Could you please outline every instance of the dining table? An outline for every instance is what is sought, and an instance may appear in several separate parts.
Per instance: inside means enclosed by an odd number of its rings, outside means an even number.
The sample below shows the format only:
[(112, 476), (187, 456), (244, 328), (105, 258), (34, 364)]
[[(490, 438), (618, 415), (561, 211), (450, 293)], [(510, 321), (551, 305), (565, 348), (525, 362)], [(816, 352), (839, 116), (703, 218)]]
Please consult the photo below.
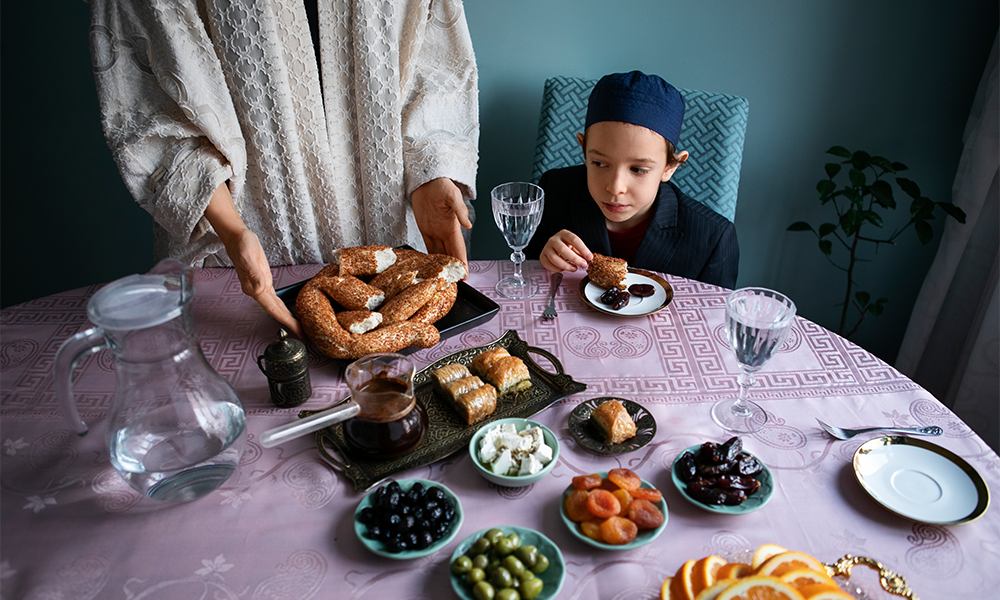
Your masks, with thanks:
[[(713, 422), (709, 410), (717, 400), (738, 395), (740, 370), (725, 331), (727, 289), (663, 273), (673, 298), (662, 310), (635, 317), (598, 311), (580, 295), (585, 272), (567, 272), (555, 295), (556, 318), (541, 318), (548, 301), (550, 275), (536, 260), (523, 263), (525, 276), (539, 279), (540, 294), (517, 301), (497, 296), (493, 285), (512, 271), (511, 261), (473, 260), (466, 283), (499, 305), (495, 316), (410, 355), (418, 370), (463, 349), (487, 345), (512, 330), (530, 347), (552, 355), (581, 390), (560, 398), (529, 418), (550, 428), (560, 444), (557, 465), (535, 485), (505, 488), (480, 477), (467, 448), (393, 476), (437, 481), (458, 496), (464, 516), (458, 535), (436, 553), (410, 560), (393, 560), (368, 551), (354, 530), (355, 511), (367, 494), (320, 454), (313, 434), (266, 449), (260, 443), (261, 433), (299, 418), (299, 411), (324, 409), (346, 396), (345, 365), (307, 344), (312, 396), (298, 408), (276, 407), (257, 359), (277, 337), (279, 325), (245, 294), (232, 268), (196, 268), (192, 311), (198, 343), (211, 366), (237, 390), (246, 414), (246, 444), (237, 470), (220, 488), (195, 501), (174, 503), (150, 500), (128, 486), (110, 464), (104, 424), (115, 389), (114, 357), (109, 350), (88, 355), (78, 362), (72, 384), (79, 411), (91, 432), (79, 437), (64, 419), (53, 387), (53, 358), (64, 341), (89, 327), (87, 305), (100, 283), (0, 309), (0, 596), (5, 600), (36, 599), (433, 599), (457, 597), (450, 580), (451, 555), (463, 540), (488, 527), (513, 526), (539, 531), (560, 549), (566, 568), (560, 599), (659, 599), (661, 584), (688, 560), (711, 555), (745, 563), (763, 543), (805, 552), (828, 564), (847, 555), (869, 557), (904, 577), (917, 598), (996, 598), (1000, 587), (1000, 458), (970, 427), (932, 395), (873, 354), (800, 315), (748, 394), (769, 417), (762, 430), (742, 436), (743, 446), (767, 466), (773, 478), (773, 496), (758, 510), (735, 515), (708, 511), (685, 498), (670, 476), (674, 460), (688, 448), (733, 437)], [(878, 503), (860, 484), (852, 462), (861, 444), (887, 434), (874, 432), (846, 440), (834, 439), (820, 428), (817, 419), (837, 425), (940, 426), (944, 434), (927, 440), (963, 459), (981, 476), (993, 501), (979, 518), (956, 525), (932, 524), (902, 516)], [(575, 476), (627, 467), (661, 492), (667, 508), (665, 529), (651, 543), (626, 550), (600, 550), (577, 539), (560, 517), (563, 494)], [(609, 396), (638, 404), (655, 419), (655, 436), (643, 447), (624, 454), (602, 454), (585, 449), (570, 432), (570, 415), (582, 402)], [(881, 589), (874, 570), (857, 567), (843, 586), (858, 598), (895, 598)], [(314, 277), (323, 265), (273, 267), (276, 289)], [(540, 367), (557, 369), (539, 354)]]

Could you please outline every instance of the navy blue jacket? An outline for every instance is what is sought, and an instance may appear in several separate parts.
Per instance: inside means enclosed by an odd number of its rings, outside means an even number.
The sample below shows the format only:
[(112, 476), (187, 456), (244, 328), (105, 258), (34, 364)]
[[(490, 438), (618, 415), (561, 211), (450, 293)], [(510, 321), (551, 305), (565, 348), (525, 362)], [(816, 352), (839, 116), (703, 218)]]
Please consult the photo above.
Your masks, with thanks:
[[(653, 208), (654, 214), (636, 254), (629, 266), (676, 275), (728, 288), (735, 288), (738, 270), (739, 252), (735, 226), (723, 216), (684, 194), (672, 182), (663, 182), (660, 186)], [(545, 191), (544, 217), (524, 254), (536, 260), (548, 239), (564, 228), (579, 236), (593, 253), (612, 255), (605, 218), (589, 192), (585, 165), (547, 171), (538, 183)]]

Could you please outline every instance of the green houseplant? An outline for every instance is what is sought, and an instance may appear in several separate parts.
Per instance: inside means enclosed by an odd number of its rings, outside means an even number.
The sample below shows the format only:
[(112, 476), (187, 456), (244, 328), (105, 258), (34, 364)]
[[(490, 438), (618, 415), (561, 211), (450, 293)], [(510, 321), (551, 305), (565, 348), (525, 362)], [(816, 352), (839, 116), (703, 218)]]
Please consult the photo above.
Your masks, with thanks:
[[(869, 314), (875, 316), (882, 314), (887, 298), (881, 297), (873, 301), (869, 292), (856, 288), (855, 276), (857, 263), (865, 260), (858, 253), (860, 243), (874, 244), (876, 252), (881, 244), (893, 245), (900, 234), (912, 226), (920, 242), (927, 245), (935, 235), (930, 223), (937, 208), (960, 223), (965, 223), (965, 213), (951, 202), (935, 202), (921, 195), (919, 187), (911, 180), (896, 176), (895, 183), (910, 199), (910, 220), (887, 236), (875, 237), (863, 234), (863, 228), (884, 228), (883, 211), (895, 210), (897, 206), (890, 177), (908, 168), (904, 165), (863, 151), (852, 152), (841, 146), (833, 146), (826, 153), (844, 159), (840, 163), (832, 162), (825, 165), (827, 177), (816, 184), (821, 204), (832, 206), (836, 214), (836, 222), (824, 222), (816, 228), (804, 221), (795, 222), (788, 227), (788, 231), (810, 231), (817, 237), (819, 249), (834, 267), (846, 274), (846, 286), (838, 334), (850, 338)], [(844, 171), (845, 166), (848, 178), (841, 188), (834, 179)], [(848, 328), (849, 309), (854, 306), (858, 319)], [(836, 247), (840, 256), (834, 257)], [(846, 251), (846, 265), (843, 255)]]

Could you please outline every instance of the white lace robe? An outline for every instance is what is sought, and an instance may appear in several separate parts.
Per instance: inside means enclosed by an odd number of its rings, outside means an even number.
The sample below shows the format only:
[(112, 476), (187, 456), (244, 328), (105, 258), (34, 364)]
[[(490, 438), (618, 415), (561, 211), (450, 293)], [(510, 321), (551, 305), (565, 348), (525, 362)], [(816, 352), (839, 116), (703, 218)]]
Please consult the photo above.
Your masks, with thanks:
[(423, 245), (408, 199), (414, 189), (433, 178), (448, 177), (458, 182), (467, 198), (474, 198), (479, 126), (476, 64), (461, 0), (319, 0), (322, 89), (303, 0), (92, 0), (91, 52), (106, 137), (126, 184), (136, 201), (154, 217), (157, 259), (168, 255), (191, 265), (216, 266), (230, 264), (222, 246), (203, 214), (215, 189), (227, 180), (236, 206), (246, 225), (257, 234), (272, 265), (328, 262), (334, 248), (370, 243)]

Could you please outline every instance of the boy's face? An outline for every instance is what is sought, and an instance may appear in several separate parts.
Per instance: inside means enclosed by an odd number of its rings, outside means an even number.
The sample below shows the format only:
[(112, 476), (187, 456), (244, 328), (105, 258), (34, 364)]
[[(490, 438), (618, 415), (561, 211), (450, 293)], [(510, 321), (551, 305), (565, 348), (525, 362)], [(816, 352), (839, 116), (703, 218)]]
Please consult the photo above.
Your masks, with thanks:
[(609, 121), (593, 123), (587, 130), (585, 142), (583, 134), (578, 134), (578, 140), (584, 149), (589, 191), (605, 217), (608, 229), (615, 231), (624, 231), (640, 223), (649, 214), (661, 183), (669, 180), (677, 168), (688, 156), (688, 152), (679, 152), (674, 156), (679, 162), (671, 166), (667, 165), (666, 143), (663, 137), (649, 129), (628, 123)]

